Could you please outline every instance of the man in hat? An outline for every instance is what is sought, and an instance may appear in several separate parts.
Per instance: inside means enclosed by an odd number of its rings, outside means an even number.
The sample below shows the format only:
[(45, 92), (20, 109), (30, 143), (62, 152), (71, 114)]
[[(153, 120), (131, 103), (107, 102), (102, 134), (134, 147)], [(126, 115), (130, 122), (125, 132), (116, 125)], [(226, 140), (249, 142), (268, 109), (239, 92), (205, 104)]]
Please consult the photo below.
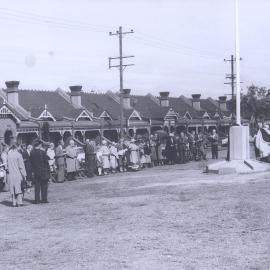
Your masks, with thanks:
[(167, 138), (165, 150), (167, 159), (168, 159), (168, 163), (171, 165), (174, 165), (176, 160), (176, 141), (173, 133), (170, 133), (168, 138)]
[[(34, 143), (34, 148), (31, 153), (30, 156), (30, 161), (34, 176), (35, 194), (35, 202), (36, 204), (43, 203), (48, 203), (47, 196), (48, 188), (48, 184), (50, 176), (49, 159), (45, 152), (42, 149), (42, 141), (38, 140), (37, 139)], [(40, 194), (41, 196), (41, 202), (40, 199)]]
[(14, 143), (10, 148), (7, 155), (7, 160), (8, 176), (10, 188), (10, 191), (12, 199), (12, 203), (13, 207), (16, 206), (22, 206), (23, 204), (22, 200), (23, 198), (22, 182), (26, 177), (26, 172), (25, 167), (22, 156), (19, 152), (17, 147)]
[(88, 138), (86, 141), (85, 149), (84, 147), (85, 153), (85, 159), (87, 174), (88, 177), (90, 178), (94, 176), (95, 167), (95, 154), (96, 156), (95, 149), (93, 143), (92, 144)]
[(178, 158), (179, 156), (178, 161), (180, 164), (184, 164), (186, 162), (185, 157), (186, 145), (187, 147), (188, 142), (188, 138), (186, 137), (184, 132), (182, 132), (184, 131), (180, 132), (180, 134), (179, 138), (177, 142), (178, 154), (179, 152)]

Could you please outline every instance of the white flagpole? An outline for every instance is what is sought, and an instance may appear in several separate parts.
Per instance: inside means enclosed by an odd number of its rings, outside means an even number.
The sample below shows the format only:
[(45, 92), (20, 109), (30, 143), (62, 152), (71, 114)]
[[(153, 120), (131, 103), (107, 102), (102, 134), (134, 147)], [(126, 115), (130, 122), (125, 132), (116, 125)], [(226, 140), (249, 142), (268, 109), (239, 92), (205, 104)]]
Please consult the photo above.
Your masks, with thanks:
[(236, 121), (238, 125), (241, 125), (241, 98), (240, 94), (241, 90), (240, 81), (240, 59), (239, 36), (239, 18), (238, 11), (239, 13), (238, 6), (238, 0), (235, 0), (235, 46), (236, 66)]

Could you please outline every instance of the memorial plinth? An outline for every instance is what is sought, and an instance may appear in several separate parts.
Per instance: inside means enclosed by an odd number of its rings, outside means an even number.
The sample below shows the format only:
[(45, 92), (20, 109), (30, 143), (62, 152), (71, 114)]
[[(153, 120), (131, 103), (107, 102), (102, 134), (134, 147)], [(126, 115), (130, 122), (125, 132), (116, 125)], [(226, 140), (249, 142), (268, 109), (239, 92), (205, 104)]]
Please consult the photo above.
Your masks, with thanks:
[(230, 150), (230, 161), (223, 160), (206, 166), (206, 172), (211, 173), (223, 174), (242, 173), (262, 172), (266, 171), (270, 171), (270, 164), (250, 159), (250, 155), (249, 132), (249, 126), (234, 126), (230, 128), (230, 146), (229, 144)]

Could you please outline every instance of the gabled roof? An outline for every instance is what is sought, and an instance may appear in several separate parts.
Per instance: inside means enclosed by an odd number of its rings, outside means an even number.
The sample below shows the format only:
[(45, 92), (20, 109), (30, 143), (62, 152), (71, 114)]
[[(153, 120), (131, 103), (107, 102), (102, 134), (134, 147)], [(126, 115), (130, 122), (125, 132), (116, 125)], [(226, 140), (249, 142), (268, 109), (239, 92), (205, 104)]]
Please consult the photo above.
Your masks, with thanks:
[(113, 119), (118, 119), (120, 114), (120, 105), (112, 97), (107, 94), (98, 94), (94, 93), (82, 92), (82, 105), (90, 111), (93, 112), (94, 116), (98, 117), (106, 110), (110, 115)]
[(216, 105), (214, 100), (210, 100), (209, 98), (207, 99), (200, 99), (201, 105), (202, 110), (209, 112), (215, 112), (220, 110), (219, 107), (218, 102)]
[(18, 122), (22, 120), (27, 120), (24, 115), (23, 115), (19, 112), (10, 104), (2, 97), (0, 95), (0, 108), (1, 110), (3, 107), (3, 111), (9, 111), (12, 116), (13, 114), (13, 116)]
[(152, 99), (150, 95), (143, 96), (141, 95), (132, 95), (131, 97), (132, 101), (130, 101), (134, 104), (133, 108), (140, 113), (140, 114), (143, 118), (152, 119), (163, 119), (167, 113), (169, 109), (168, 107), (165, 108), (160, 106)]
[(184, 116), (186, 113), (187, 111), (191, 116), (193, 118), (195, 118), (197, 115), (197, 113), (195, 109), (185, 100), (186, 98), (182, 96), (177, 98), (175, 97), (170, 97), (169, 100), (170, 107), (181, 116)]
[(65, 99), (56, 91), (52, 91), (30, 90), (19, 90), (19, 104), (26, 110), (30, 112), (32, 117), (37, 118), (41, 115), (45, 108), (45, 104), (47, 107), (47, 109), (56, 120), (61, 120), (65, 117), (75, 119), (81, 113), (82, 109), (77, 109), (73, 107), (71, 103), (70, 103)]

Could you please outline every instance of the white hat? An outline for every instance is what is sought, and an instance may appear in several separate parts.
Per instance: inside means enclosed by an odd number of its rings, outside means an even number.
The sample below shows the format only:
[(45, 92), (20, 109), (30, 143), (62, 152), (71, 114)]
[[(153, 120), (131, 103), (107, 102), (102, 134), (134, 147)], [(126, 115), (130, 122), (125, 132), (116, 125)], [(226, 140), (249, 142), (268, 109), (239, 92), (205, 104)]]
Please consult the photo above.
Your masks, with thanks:
[(102, 140), (102, 144), (105, 145), (107, 144), (107, 141), (106, 140)]
[(135, 139), (133, 138), (132, 137), (131, 142), (135, 142)]
[(170, 133), (169, 136), (174, 136), (174, 134), (172, 133)]

